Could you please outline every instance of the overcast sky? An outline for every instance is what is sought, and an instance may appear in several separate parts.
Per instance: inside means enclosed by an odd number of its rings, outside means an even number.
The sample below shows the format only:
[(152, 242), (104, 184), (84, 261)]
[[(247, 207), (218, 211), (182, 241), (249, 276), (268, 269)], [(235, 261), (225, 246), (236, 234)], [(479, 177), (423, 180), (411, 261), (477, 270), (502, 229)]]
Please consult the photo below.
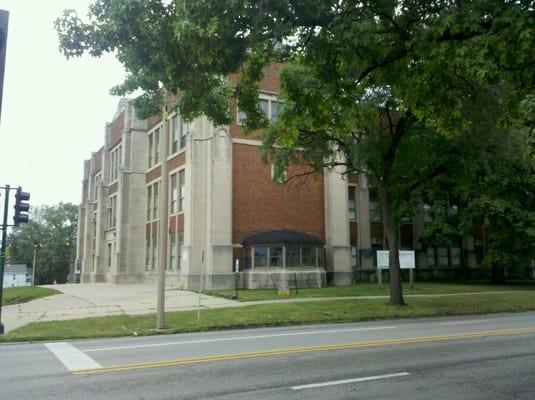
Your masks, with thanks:
[(7, 184), (18, 186), (31, 193), (30, 204), (35, 205), (50, 205), (62, 202), (79, 203), (81, 198), (81, 183), (84, 159), (104, 144), (104, 127), (106, 122), (111, 120), (116, 110), (119, 98), (109, 95), (109, 89), (122, 81), (124, 74), (122, 66), (111, 56), (98, 59), (87, 57), (67, 60), (59, 53), (57, 36), (52, 24), (65, 8), (74, 8), (85, 18), (90, 0), (0, 0), (0, 9), (9, 11), (9, 27), (0, 130), (0, 186)]

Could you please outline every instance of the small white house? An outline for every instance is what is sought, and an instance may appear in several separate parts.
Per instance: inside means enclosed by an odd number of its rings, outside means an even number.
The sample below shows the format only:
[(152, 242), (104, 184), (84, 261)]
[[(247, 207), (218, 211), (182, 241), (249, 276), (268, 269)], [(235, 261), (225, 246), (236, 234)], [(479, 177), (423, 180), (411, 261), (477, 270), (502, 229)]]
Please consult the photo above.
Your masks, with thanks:
[(4, 271), (3, 286), (4, 288), (13, 287), (31, 286), (31, 269), (28, 269), (25, 264), (6, 264)]

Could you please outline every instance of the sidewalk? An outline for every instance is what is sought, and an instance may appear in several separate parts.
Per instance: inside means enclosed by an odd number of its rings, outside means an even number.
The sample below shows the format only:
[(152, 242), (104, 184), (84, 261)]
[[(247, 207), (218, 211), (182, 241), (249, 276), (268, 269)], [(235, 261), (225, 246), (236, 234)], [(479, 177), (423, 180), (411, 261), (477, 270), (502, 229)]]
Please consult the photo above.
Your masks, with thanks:
[[(11, 305), (2, 307), (2, 321), (7, 332), (32, 322), (41, 321), (63, 320), (105, 316), (123, 314), (134, 315), (156, 313), (156, 287), (148, 284), (115, 285), (107, 283), (99, 283), (97, 284), (83, 284), (49, 285), (43, 286), (58, 290), (63, 293), (20, 304)], [(180, 290), (168, 289), (166, 292), (165, 311), (179, 311), (192, 310), (198, 308), (198, 293)], [(208, 296), (203, 294), (201, 298), (202, 308), (218, 308), (235, 306), (238, 302), (218, 297)]]

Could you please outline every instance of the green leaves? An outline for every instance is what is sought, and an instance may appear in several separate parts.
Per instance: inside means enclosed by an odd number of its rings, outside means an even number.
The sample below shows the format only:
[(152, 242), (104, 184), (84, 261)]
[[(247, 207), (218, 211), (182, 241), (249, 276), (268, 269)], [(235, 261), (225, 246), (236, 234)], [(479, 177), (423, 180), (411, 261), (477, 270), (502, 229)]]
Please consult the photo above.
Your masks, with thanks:
[(77, 227), (78, 207), (69, 203), (60, 203), (53, 206), (42, 206), (33, 211), (33, 217), (29, 223), (22, 225), (9, 236), (9, 247), (11, 256), (13, 260), (32, 266), (34, 247), (37, 255), (36, 282), (40, 284), (52, 283), (56, 281), (61, 283), (66, 281), (70, 266), (75, 260)]

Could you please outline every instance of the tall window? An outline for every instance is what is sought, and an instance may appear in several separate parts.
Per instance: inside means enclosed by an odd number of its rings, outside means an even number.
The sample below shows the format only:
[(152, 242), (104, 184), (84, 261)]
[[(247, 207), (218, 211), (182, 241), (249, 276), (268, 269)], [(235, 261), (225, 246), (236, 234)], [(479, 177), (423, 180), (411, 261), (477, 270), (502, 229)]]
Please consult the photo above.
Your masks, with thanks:
[(348, 189), (348, 207), (349, 219), (352, 220), (356, 220), (356, 188), (353, 186), (349, 186)]
[(148, 186), (147, 189), (147, 211), (146, 215), (147, 217), (147, 221), (149, 221), (151, 220), (151, 216), (152, 198), (152, 186)]
[(115, 181), (118, 177), (118, 172), (121, 162), (121, 147), (120, 145), (110, 152), (110, 160), (109, 179), (111, 182)]
[(161, 126), (156, 129), (148, 134), (149, 143), (148, 166), (150, 168), (156, 165), (160, 162), (160, 137), (162, 129)]
[(147, 187), (147, 221), (155, 220), (159, 218), (158, 212), (159, 208), (159, 190), (160, 182), (155, 182)]
[(160, 161), (160, 138), (161, 128), (158, 128), (154, 133), (154, 161), (155, 165), (159, 163)]
[(154, 137), (152, 133), (148, 136), (149, 143), (148, 160), (148, 168), (150, 168), (153, 166), (153, 162), (154, 144)]
[(169, 263), (167, 267), (168, 270), (175, 270), (176, 268), (176, 258), (177, 252), (176, 254), (177, 248), (176, 235), (177, 234), (173, 233), (169, 235), (169, 247), (170, 245), (169, 252)]
[(146, 237), (146, 271), (150, 271), (151, 267), (152, 256), (151, 253), (151, 242), (150, 238), (151, 238), (150, 234), (147, 234)]
[(185, 148), (186, 144), (187, 131), (187, 127), (183, 119), (181, 117), (180, 124), (180, 149), (181, 149)]
[(179, 188), (180, 192), (179, 199), (179, 206), (178, 211), (182, 211), (184, 210), (185, 196), (186, 187), (185, 186), (185, 170), (181, 170), (178, 175), (179, 175)]
[[(260, 109), (265, 115), (267, 118), (273, 122), (277, 122), (280, 106), (277, 97), (265, 94), (261, 94), (258, 105)], [(247, 117), (246, 113), (244, 111), (238, 110), (238, 124), (242, 124), (246, 121)]]
[(107, 214), (107, 218), (108, 228), (114, 228), (116, 225), (116, 204), (117, 196), (113, 196), (108, 199)]
[(170, 184), (170, 197), (169, 195), (170, 201), (170, 212), (173, 214), (177, 212), (177, 174), (173, 174), (171, 175)]
[(179, 119), (178, 115), (174, 115), (172, 118), (171, 123), (171, 127), (170, 144), (171, 154), (175, 154), (178, 150), (179, 136)]
[(153, 184), (153, 219), (158, 219), (159, 196), (159, 182), (157, 182)]
[(182, 250), (184, 243), (184, 233), (182, 232), (177, 234), (177, 241), (178, 261), (178, 269), (180, 269), (182, 265), (181, 263), (182, 261)]
[(370, 221), (373, 222), (382, 222), (381, 210), (380, 206), (379, 197), (377, 191), (373, 190), (369, 190), (369, 205)]

